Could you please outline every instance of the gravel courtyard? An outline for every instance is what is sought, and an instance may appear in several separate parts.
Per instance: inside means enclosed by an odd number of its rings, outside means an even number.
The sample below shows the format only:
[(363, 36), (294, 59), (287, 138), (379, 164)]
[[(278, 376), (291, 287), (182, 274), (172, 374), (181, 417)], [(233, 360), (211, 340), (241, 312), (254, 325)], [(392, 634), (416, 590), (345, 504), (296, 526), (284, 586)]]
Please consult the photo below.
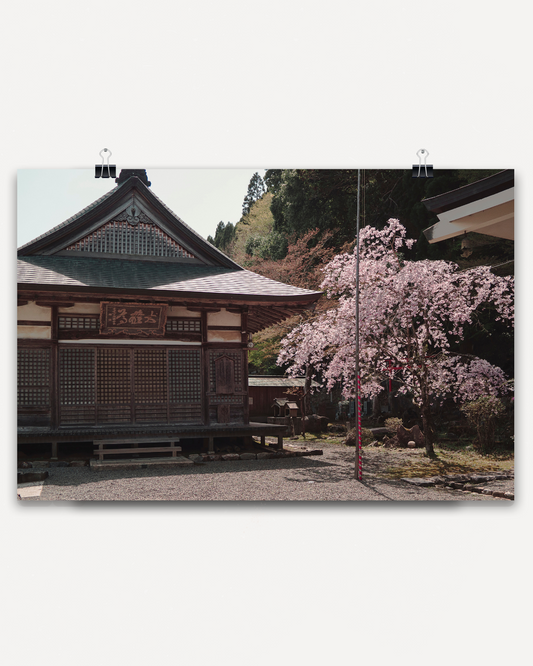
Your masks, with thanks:
[[(363, 482), (354, 480), (354, 450), (325, 442), (320, 442), (323, 455), (304, 457), (210, 462), (186, 467), (93, 471), (86, 467), (60, 467), (49, 469), (49, 476), (45, 481), (19, 492), (21, 501), (306, 501), (492, 501), (509, 502), (492, 496), (440, 487), (416, 487), (400, 480), (379, 478), (376, 455), (372, 452), (363, 452)], [(393, 451), (379, 453), (393, 456)], [(512, 481), (506, 484), (512, 488)]]

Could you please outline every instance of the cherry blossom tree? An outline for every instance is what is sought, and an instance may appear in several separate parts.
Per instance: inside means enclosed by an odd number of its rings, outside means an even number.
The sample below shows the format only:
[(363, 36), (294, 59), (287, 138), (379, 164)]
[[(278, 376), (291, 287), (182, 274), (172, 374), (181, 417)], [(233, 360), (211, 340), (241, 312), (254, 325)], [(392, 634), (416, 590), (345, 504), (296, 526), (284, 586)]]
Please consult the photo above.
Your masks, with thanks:
[[(513, 277), (497, 277), (485, 266), (462, 270), (454, 263), (443, 261), (405, 261), (401, 250), (412, 248), (415, 241), (406, 238), (406, 230), (397, 219), (390, 219), (383, 230), (365, 226), (360, 233), (360, 289), (359, 310), (361, 395), (371, 398), (383, 391), (383, 383), (392, 378), (400, 383), (399, 392), (409, 395), (421, 410), (427, 455), (434, 457), (431, 406), (448, 395), (460, 403), (486, 395), (502, 395), (508, 388), (505, 372), (482, 359), (456, 351), (467, 326), (475, 324), (482, 312), (488, 309), (494, 318), (513, 326)], [(340, 380), (346, 397), (355, 397), (357, 384), (355, 356), (356, 342), (356, 251), (335, 256), (324, 270), (325, 278), (321, 285), (335, 306), (294, 329), (283, 341), (278, 364), (290, 363), (290, 374), (298, 374), (311, 367), (316, 381), (323, 379), (329, 389)]]

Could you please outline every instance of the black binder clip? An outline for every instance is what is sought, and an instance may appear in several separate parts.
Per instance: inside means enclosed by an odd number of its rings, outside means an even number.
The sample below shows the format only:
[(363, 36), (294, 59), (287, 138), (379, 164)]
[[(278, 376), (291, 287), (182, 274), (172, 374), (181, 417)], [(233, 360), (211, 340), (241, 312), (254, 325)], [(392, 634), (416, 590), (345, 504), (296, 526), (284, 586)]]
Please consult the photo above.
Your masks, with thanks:
[[(416, 153), (419, 158), (419, 164), (412, 167), (412, 178), (433, 178), (433, 165), (427, 165), (426, 162), (428, 154), (428, 151), (424, 149), (421, 149)], [(422, 164), (422, 157), (424, 160), (424, 164)]]
[[(116, 165), (109, 165), (109, 159), (112, 154), (106, 147), (99, 153), (102, 158), (102, 165), (95, 165), (95, 178), (116, 178)], [(103, 163), (105, 158), (107, 159), (107, 163)], [(104, 157), (103, 153), (107, 153), (109, 154)]]

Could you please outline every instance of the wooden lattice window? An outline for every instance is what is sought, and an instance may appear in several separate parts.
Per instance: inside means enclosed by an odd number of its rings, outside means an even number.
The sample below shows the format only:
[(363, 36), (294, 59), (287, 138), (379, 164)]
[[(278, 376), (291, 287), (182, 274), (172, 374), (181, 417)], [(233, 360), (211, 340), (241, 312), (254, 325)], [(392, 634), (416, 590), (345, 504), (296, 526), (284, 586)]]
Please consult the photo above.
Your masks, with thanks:
[(116, 219), (105, 224), (88, 235), (67, 247), (67, 251), (155, 256), (160, 257), (194, 258), (194, 256), (161, 229), (148, 221), (131, 224), (126, 220)]
[(167, 402), (167, 362), (165, 349), (134, 349), (135, 378), (135, 403), (160, 403)]
[(201, 386), (201, 375), (200, 350), (169, 350), (169, 374), (170, 402), (175, 403), (192, 403), (201, 402), (202, 397)]
[(130, 350), (121, 348), (99, 348), (97, 351), (97, 380), (98, 402), (101, 404), (120, 404), (129, 403), (131, 399), (131, 371)]
[(95, 350), (90, 348), (68, 348), (59, 350), (59, 385), (60, 405), (64, 406), (73, 405), (95, 405)]
[(50, 405), (50, 349), (18, 348), (18, 407), (35, 407), (48, 408)]
[(84, 316), (78, 315), (74, 316), (66, 315), (60, 315), (58, 318), (58, 325), (59, 329), (76, 330), (99, 330), (99, 316)]
[(220, 395), (211, 396), (210, 403), (213, 404), (219, 404), (226, 403), (236, 405), (242, 405), (242, 396)]
[(170, 332), (200, 333), (201, 333), (201, 319), (197, 318), (168, 318), (166, 325), (166, 330)]
[(126, 348), (122, 347), (91, 347), (66, 345), (59, 348), (59, 372), (60, 422), (64, 425), (93, 425), (117, 423), (180, 423), (197, 424), (202, 422), (202, 394), (201, 349), (176, 349), (145, 347)]

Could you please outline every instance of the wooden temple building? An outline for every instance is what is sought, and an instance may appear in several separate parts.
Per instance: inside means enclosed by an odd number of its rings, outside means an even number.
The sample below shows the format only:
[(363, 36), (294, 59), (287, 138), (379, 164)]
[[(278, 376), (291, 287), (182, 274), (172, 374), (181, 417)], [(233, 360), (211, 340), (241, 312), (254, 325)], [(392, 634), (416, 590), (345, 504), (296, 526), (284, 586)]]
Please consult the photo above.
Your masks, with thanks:
[(145, 170), (122, 170), (114, 188), (84, 210), (18, 249), (18, 442), (51, 446), (52, 457), (58, 457), (58, 449), (76, 442), (104, 443), (121, 437), (134, 442), (193, 442), (199, 450), (214, 451), (220, 438), (277, 435), (281, 447), (283, 430), (277, 425), (250, 422), (247, 353), (253, 333), (314, 306), (321, 293), (279, 283), (243, 269), (191, 229), (152, 192)]

